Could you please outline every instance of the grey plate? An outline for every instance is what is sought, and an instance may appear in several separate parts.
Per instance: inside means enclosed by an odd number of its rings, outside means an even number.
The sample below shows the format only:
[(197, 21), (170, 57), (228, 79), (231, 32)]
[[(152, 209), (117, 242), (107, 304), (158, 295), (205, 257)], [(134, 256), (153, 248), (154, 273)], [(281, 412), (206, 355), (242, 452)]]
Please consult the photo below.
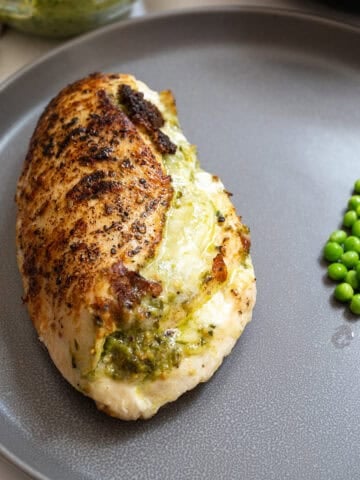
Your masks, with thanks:
[[(350, 315), (331, 300), (332, 286), (325, 279), (325, 268), (320, 259), (322, 246), (329, 233), (338, 226), (353, 182), (360, 174), (360, 31), (333, 21), (283, 11), (231, 8), (156, 17), (114, 26), (72, 42), (16, 76), (0, 92), (1, 219), (0, 408), (0, 433), (4, 453), (37, 479), (67, 480), (158, 479), (353, 479), (359, 477), (360, 439), (360, 329)], [(15, 216), (14, 191), (30, 135), (45, 104), (63, 85), (95, 70), (131, 72), (156, 89), (171, 88), (176, 94), (182, 124), (188, 138), (197, 145), (203, 167), (222, 177), (246, 223), (251, 226), (253, 242), (252, 252), (258, 280), (258, 300), (253, 320), (234, 350), (211, 381), (189, 393), (147, 422), (125, 423), (107, 417), (63, 381), (38, 342), (21, 300), (22, 288), (15, 261), (14, 230)]]

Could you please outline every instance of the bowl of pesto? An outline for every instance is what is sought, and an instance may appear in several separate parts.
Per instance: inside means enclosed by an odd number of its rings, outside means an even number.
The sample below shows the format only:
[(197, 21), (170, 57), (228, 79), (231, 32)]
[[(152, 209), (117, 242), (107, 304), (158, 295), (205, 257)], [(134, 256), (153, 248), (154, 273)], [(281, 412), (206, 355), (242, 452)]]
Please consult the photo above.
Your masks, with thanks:
[(59, 38), (70, 37), (91, 30), (100, 26), (117, 20), (128, 15), (135, 0), (4, 0), (0, 2), (0, 22), (7, 24), (19, 30), (37, 35)]

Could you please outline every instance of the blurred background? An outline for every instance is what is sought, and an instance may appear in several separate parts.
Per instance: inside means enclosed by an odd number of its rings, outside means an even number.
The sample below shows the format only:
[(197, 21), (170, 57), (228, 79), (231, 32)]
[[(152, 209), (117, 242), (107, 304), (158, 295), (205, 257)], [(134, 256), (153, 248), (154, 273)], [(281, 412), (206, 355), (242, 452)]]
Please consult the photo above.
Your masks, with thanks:
[[(331, 0), (314, 1), (306, 0), (136, 0), (63, 0), (59, 3), (51, 0), (0, 0), (0, 82), (5, 80), (15, 72), (51, 49), (61, 44), (69, 37), (113, 21), (184, 8), (230, 5), (244, 5), (274, 7), (279, 7), (318, 13), (352, 22), (358, 22), (358, 15), (360, 11), (359, 2), (354, 0), (345, 0), (341, 1)], [(33, 33), (30, 35), (19, 30), (24, 30)]]

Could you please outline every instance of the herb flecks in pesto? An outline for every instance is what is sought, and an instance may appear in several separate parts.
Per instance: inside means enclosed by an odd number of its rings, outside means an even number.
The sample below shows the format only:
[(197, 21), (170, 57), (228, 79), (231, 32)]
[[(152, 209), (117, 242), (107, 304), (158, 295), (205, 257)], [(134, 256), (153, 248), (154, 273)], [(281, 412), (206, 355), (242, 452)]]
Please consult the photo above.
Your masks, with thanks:
[(108, 336), (104, 345), (101, 362), (106, 374), (115, 379), (140, 380), (146, 380), (158, 378), (174, 368), (179, 367), (180, 363), (184, 356), (198, 354), (203, 347), (208, 344), (209, 340), (213, 335), (214, 325), (210, 325), (208, 329), (197, 329), (197, 341), (187, 341), (182, 339), (181, 331), (174, 329), (167, 329), (161, 332), (159, 329), (143, 330), (134, 327), (128, 330), (119, 330)]
[(105, 372), (112, 377), (118, 379), (139, 378), (154, 378), (159, 377), (162, 373), (175, 367), (178, 367), (183, 355), (182, 349), (176, 342), (173, 331), (168, 331), (160, 332), (156, 330), (144, 331), (136, 328), (125, 331), (118, 331), (107, 337), (103, 351), (102, 361), (105, 367)]

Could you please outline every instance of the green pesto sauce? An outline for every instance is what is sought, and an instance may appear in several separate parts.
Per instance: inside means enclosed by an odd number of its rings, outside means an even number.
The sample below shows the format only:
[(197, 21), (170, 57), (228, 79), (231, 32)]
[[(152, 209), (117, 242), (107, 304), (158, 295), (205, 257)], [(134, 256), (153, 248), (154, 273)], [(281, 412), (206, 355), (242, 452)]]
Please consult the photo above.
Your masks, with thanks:
[(118, 379), (137, 378), (155, 378), (165, 371), (174, 367), (178, 367), (183, 356), (183, 350), (174, 339), (171, 331), (160, 332), (156, 330), (148, 331), (133, 328), (127, 331), (118, 331), (107, 337), (103, 350), (102, 359), (105, 368), (105, 372), (112, 377)]
[(174, 368), (178, 367), (184, 355), (190, 355), (199, 353), (201, 348), (205, 346), (213, 335), (214, 326), (210, 326), (208, 330), (198, 330), (198, 338), (196, 342), (186, 342), (182, 341), (176, 337), (176, 331), (170, 329), (162, 332), (158, 329), (147, 330), (145, 331), (135, 327), (125, 331), (118, 330), (106, 338), (102, 353), (101, 362), (104, 368), (106, 374), (113, 378), (122, 380), (127, 379), (135, 380), (154, 379), (159, 377), (164, 373)]
[(34, 34), (52, 37), (66, 37), (75, 35), (95, 28), (106, 23), (117, 19), (128, 11), (134, 0), (31, 0), (24, 0), (16, 13), (4, 13), (0, 4), (0, 20), (20, 30)]

